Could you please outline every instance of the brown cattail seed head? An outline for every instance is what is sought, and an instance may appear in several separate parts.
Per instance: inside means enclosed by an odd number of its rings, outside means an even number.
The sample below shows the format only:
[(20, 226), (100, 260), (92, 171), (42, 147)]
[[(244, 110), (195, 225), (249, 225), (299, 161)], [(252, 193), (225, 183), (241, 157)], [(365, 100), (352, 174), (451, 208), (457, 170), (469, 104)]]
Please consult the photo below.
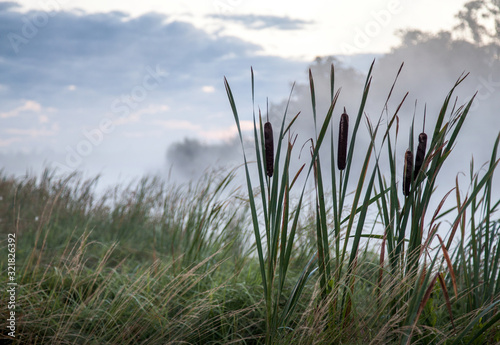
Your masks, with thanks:
[(426, 133), (420, 133), (419, 138), (418, 137), (419, 142), (415, 159), (414, 179), (416, 179), (422, 166), (425, 156), (426, 145), (427, 141), (427, 137)]
[(410, 189), (412, 181), (413, 156), (412, 152), (408, 149), (405, 154), (404, 176), (403, 185), (403, 192), (406, 197), (410, 194)]
[(266, 122), (264, 126), (265, 149), (266, 166), (266, 170), (267, 176), (272, 177), (273, 173), (274, 155), (273, 132), (272, 127), (270, 122)]
[(348, 136), (348, 130), (349, 118), (344, 107), (344, 112), (341, 116), (340, 120), (339, 131), (338, 157), (338, 169), (341, 170), (345, 169), (346, 165), (347, 146)]

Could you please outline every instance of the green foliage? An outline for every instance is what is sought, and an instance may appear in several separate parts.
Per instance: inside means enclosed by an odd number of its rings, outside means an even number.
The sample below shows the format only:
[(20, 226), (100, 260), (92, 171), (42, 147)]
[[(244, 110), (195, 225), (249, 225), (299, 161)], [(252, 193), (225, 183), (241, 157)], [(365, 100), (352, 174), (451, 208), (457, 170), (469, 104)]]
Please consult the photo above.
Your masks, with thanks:
[[(292, 134), (297, 115), (288, 120), (286, 109), (275, 138), (274, 174), (270, 178), (265, 167), (266, 149), (262, 118), (253, 112), (254, 126), (253, 137), (255, 162), (249, 162), (247, 150), (243, 155), (246, 190), (243, 196), (233, 179), (235, 172), (207, 174), (198, 181), (177, 187), (158, 178), (145, 178), (133, 184), (97, 193), (98, 178), (84, 181), (76, 174), (59, 177), (47, 170), (39, 177), (16, 178), (0, 175), (0, 251), (5, 254), (7, 233), (16, 233), (17, 325), (18, 343), (85, 344), (230, 344), (497, 344), (500, 340), (500, 222), (497, 212), (500, 203), (493, 178), (498, 164), (499, 135), (493, 145), (490, 161), (478, 170), (471, 162), (469, 185), (465, 189), (457, 175), (455, 188), (444, 195), (437, 195), (437, 181), (464, 125), (474, 97), (459, 107), (453, 95), (463, 80), (461, 76), (446, 97), (432, 129), (420, 172), (412, 179), (409, 196), (403, 195), (400, 178), (402, 154), (396, 150), (399, 132), (399, 112), (407, 96), (403, 96), (391, 113), (387, 107), (401, 69), (388, 93), (385, 109), (375, 122), (364, 109), (370, 95), (371, 67), (367, 76), (357, 114), (351, 123), (345, 170), (337, 171), (335, 161), (336, 105), (340, 90), (335, 88), (335, 72), (332, 65), (330, 76), (330, 103), (326, 114), (317, 113), (316, 87), (312, 73), (308, 76), (315, 136), (301, 140), (310, 144), (310, 158), (305, 165), (292, 172), (297, 137)], [(226, 89), (242, 145), (245, 141), (232, 91), (226, 80)], [(360, 126), (364, 118), (370, 139), (365, 148), (359, 146)], [(410, 126), (410, 150), (416, 153), (416, 134)], [(4, 275), (7, 269), (6, 255), (0, 256), (0, 268)], [(7, 320), (6, 308), (0, 311), (1, 320)], [(8, 300), (8, 292), (4, 288), (0, 298)], [(8, 339), (3, 325), (0, 339)], [(352, 164), (358, 155), (360, 164)]]
[[(316, 248), (319, 296), (313, 304), (322, 309), (313, 311), (314, 329), (324, 329), (326, 333), (357, 334), (357, 317), (369, 311), (377, 315), (386, 315), (395, 333), (383, 337), (384, 341), (410, 344), (416, 337), (423, 343), (433, 343), (445, 339), (440, 331), (458, 331), (453, 320), (457, 318), (453, 313), (458, 296), (456, 270), (460, 268), (468, 274), (462, 275), (468, 284), (464, 292), (469, 300), (469, 313), (487, 305), (494, 305), (498, 297), (499, 249), (496, 223), (491, 219), (500, 201), (492, 202), (492, 178), (498, 162), (496, 156), (499, 139), (494, 145), (491, 161), (484, 176), (475, 178), (464, 201), (457, 200), (457, 207), (450, 210), (443, 210), (446, 199), (451, 192), (445, 195), (435, 210), (428, 210), (436, 194), (436, 181), (455, 144), (471, 107), (474, 97), (461, 107), (452, 102), (454, 92), (466, 77), (461, 75), (448, 94), (435, 121), (427, 151), (421, 147), (419, 153), (419, 173), (408, 172), (409, 192), (401, 196), (396, 164), (399, 160), (393, 144), (398, 141), (398, 113), (407, 95), (402, 98), (394, 112), (390, 115), (387, 107), (401, 69), (402, 65), (388, 94), (384, 111), (377, 122), (373, 123), (364, 111), (370, 88), (373, 63), (367, 75), (357, 117), (354, 122), (345, 169), (336, 172), (333, 124), (330, 124), (339, 92), (335, 92), (335, 72), (332, 64), (330, 76), (331, 103), (318, 132), (315, 84), (310, 70), (309, 81), (315, 137), (311, 139), (311, 159), (305, 181), (313, 168), (314, 173)], [(281, 179), (276, 175), (265, 185), (263, 175), (262, 122), (254, 121), (254, 135), (264, 220), (266, 226), (265, 237), (261, 236), (260, 224), (247, 159), (245, 163), (248, 190), (253, 217), (254, 233), (258, 248), (267, 312), (266, 343), (270, 344), (279, 339), (275, 337), (277, 328), (290, 326), (273, 322), (281, 311), (273, 295), (282, 296), (282, 285), (273, 283), (281, 276), (274, 269), (277, 264), (286, 272), (291, 243), (282, 242), (278, 248), (278, 237), (287, 237), (288, 214), (299, 215), (304, 189), (300, 195), (299, 203), (290, 211), (287, 184), (290, 153), (288, 149)], [(374, 242), (381, 246), (378, 279), (361, 279), (359, 271), (362, 238), (366, 240), (365, 253)], [(473, 208), (471, 221), (485, 228), (477, 229), (473, 225), (471, 231), (470, 249), (461, 249), (452, 263), (448, 252), (455, 237), (458, 225), (463, 222), (468, 208)], [(330, 140), (332, 203), (331, 209), (326, 207), (325, 175), (321, 163), (320, 147), (325, 137), (326, 128), (331, 125)], [(370, 140), (358, 175), (351, 170), (360, 123), (364, 116), (366, 120)], [(435, 238), (445, 216), (453, 219), (446, 243), (434, 250)], [(364, 291), (378, 297), (378, 303), (367, 307), (356, 303), (360, 284)], [(488, 309), (484, 317), (493, 321), (481, 327), (473, 337), (477, 339), (495, 324), (498, 314)], [(358, 176), (350, 206), (346, 208), (347, 182), (354, 176)], [(292, 141), (283, 137), (286, 117), (286, 110), (278, 142), (276, 165), (279, 169), (280, 143), (288, 140), (289, 148), (293, 147)], [(226, 88), (235, 120), (239, 129), (239, 118), (232, 93), (226, 80)], [(366, 233), (369, 213), (375, 213), (382, 227), (373, 224), (371, 233)], [(412, 123), (409, 140), (409, 152), (417, 152), (415, 136)], [(382, 152), (387, 152), (389, 178), (384, 177), (388, 170), (379, 165)], [(474, 318), (466, 327), (461, 322), (462, 336), (468, 334), (477, 322)], [(481, 221), (476, 222), (474, 216), (479, 208), (478, 204), (483, 204)], [(443, 330), (438, 318), (446, 316), (450, 323)], [(446, 284), (453, 286), (455, 297), (450, 299)], [(439, 276), (439, 285), (446, 289), (446, 295), (435, 290)], [(380, 127), (384, 113), (388, 116), (385, 130)], [(383, 297), (384, 280), (391, 293)], [(444, 266), (449, 270), (444, 281), (441, 275)], [(311, 260), (304, 268), (304, 277), (311, 268)], [(367, 324), (380, 324), (374, 319), (368, 318)], [(430, 222), (425, 218), (428, 213), (433, 214)], [(458, 248), (467, 243), (463, 237)], [(332, 338), (346, 341), (345, 336)], [(239, 130), (240, 139), (243, 145), (243, 134)], [(383, 140), (376, 140), (380, 131)], [(282, 193), (277, 194), (279, 181)], [(281, 205), (286, 209), (283, 218)], [(446, 308), (437, 309), (438, 303)], [(258, 127), (261, 131), (259, 140)]]

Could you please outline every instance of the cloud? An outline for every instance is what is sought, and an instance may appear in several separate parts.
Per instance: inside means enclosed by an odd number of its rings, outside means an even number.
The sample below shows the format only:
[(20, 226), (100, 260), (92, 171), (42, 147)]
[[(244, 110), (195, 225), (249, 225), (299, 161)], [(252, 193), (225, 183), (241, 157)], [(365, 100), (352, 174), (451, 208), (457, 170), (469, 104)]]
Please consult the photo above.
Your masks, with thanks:
[(12, 145), (12, 144), (16, 142), (20, 142), (22, 139), (18, 137), (14, 137), (16, 138), (2, 139), (0, 139), (0, 147), (8, 147)]
[(140, 139), (145, 138), (149, 136), (156, 135), (158, 135), (158, 131), (150, 131), (146, 132), (140, 131), (124, 131), (123, 134), (126, 138), (136, 139)]
[(7, 10), (15, 8), (19, 8), (22, 6), (15, 2), (11, 2), (7, 1), (5, 2), (0, 2), (0, 12), (6, 11)]
[[(162, 120), (158, 121), (154, 121), (154, 123), (169, 131), (177, 131), (182, 130), (187, 132), (191, 135), (204, 140), (215, 141), (225, 141), (234, 139), (238, 134), (236, 125), (224, 126), (220, 126), (220, 128), (208, 128), (205, 126), (185, 120)], [(243, 132), (253, 131), (253, 122), (242, 120), (240, 123), (240, 127)]]
[(211, 15), (212, 18), (220, 19), (233, 22), (244, 25), (246, 27), (258, 30), (273, 28), (281, 30), (301, 30), (306, 26), (314, 22), (297, 19), (293, 19), (286, 16), (260, 15), (251, 15)]
[(168, 16), (152, 13), (133, 18), (123, 13), (114, 12), (93, 14), (65, 12), (61, 11), (48, 14), (42, 11), (31, 11), (24, 13), (11, 10), (12, 6), (4, 5), (0, 17), (0, 72), (3, 84), (8, 84), (11, 95), (22, 94), (33, 97), (43, 95), (48, 100), (54, 99), (62, 90), (71, 91), (77, 90), (91, 92), (99, 90), (108, 94), (126, 91), (127, 86), (139, 82), (145, 67), (160, 64), (168, 67), (169, 81), (163, 88), (172, 89), (190, 85), (181, 76), (196, 71), (202, 77), (213, 75), (213, 69), (199, 68), (195, 66), (205, 66), (231, 55), (234, 59), (255, 54), (261, 47), (233, 37), (221, 36), (214, 36), (186, 22), (171, 21)]
[(202, 91), (206, 93), (213, 93), (215, 90), (214, 86), (210, 85), (206, 85), (202, 87)]
[[(269, 89), (290, 82), (290, 69), (305, 66), (303, 62), (292, 61), (277, 57), (263, 55), (260, 46), (235, 37), (212, 34), (189, 23), (173, 20), (168, 16), (156, 13), (150, 13), (137, 17), (117, 12), (90, 14), (83, 12), (54, 11), (49, 14), (42, 11), (30, 11), (23, 13), (11, 10), (12, 6), (4, 6), (4, 11), (0, 12), (0, 74), (2, 78), (2, 97), (13, 102), (23, 99), (30, 99), (44, 106), (49, 105), (72, 112), (79, 108), (87, 120), (102, 118), (102, 113), (109, 109), (113, 100), (132, 93), (135, 88), (142, 85), (149, 69), (159, 66), (168, 73), (154, 90), (148, 93), (147, 98), (141, 106), (146, 106), (150, 102), (158, 102), (158, 95), (166, 96), (175, 103), (192, 103), (194, 94), (202, 88), (203, 94), (214, 95), (222, 91), (222, 76), (226, 75), (239, 82), (248, 82), (248, 69), (252, 66), (266, 76)], [(213, 97), (200, 108), (209, 109), (217, 99)], [(63, 121), (69, 126), (76, 121), (68, 115)], [(281, 77), (271, 77), (269, 71), (279, 73)], [(38, 24), (41, 18), (47, 18), (44, 25)], [(0, 108), (0, 112), (5, 112), (5, 102)]]
[(151, 104), (144, 108), (138, 110), (125, 117), (120, 117), (114, 120), (113, 123), (115, 125), (122, 125), (130, 123), (136, 123), (140, 121), (144, 115), (152, 115), (161, 114), (167, 112), (170, 108), (166, 105)]
[(41, 137), (45, 137), (57, 135), (59, 131), (59, 127), (57, 124), (53, 124), (50, 128), (40, 128), (42, 129), (36, 128), (29, 128), (25, 129), (13, 128), (5, 129), (5, 132), (8, 134), (26, 136), (33, 138)]
[(49, 121), (49, 117), (45, 115), (41, 115), (37, 118), (39, 119), (39, 123), (48, 123)]
[[(202, 129), (198, 131), (198, 136), (202, 138), (211, 140), (222, 141), (222, 140), (227, 141), (235, 138), (238, 134), (237, 125), (232, 125), (230, 126), (218, 129)], [(253, 130), (253, 121), (240, 121), (240, 128), (242, 132), (248, 132)]]
[[(192, 24), (159, 13), (150, 13), (136, 17), (120, 12), (94, 13), (59, 11), (45, 12), (37, 10), (20, 12), (15, 3), (0, 3), (0, 66), (2, 102), (0, 106), (0, 115), (3, 153), (8, 154), (20, 149), (26, 152), (41, 150), (56, 152), (59, 156), (46, 157), (48, 162), (65, 160), (67, 146), (73, 149), (88, 139), (83, 132), (98, 128), (103, 119), (109, 118), (124, 126), (117, 126), (113, 133), (104, 135), (102, 141), (88, 156), (82, 157), (82, 168), (94, 164), (110, 165), (110, 158), (104, 153), (112, 151), (113, 159), (129, 162), (131, 168), (137, 169), (142, 161), (147, 166), (159, 166), (166, 149), (173, 141), (182, 140), (184, 135), (203, 137), (208, 141), (220, 141), (236, 133), (222, 79), (227, 76), (242, 112), (242, 122), (251, 117), (250, 78), (250, 66), (254, 67), (255, 75), (258, 80), (255, 91), (256, 105), (265, 104), (266, 97), (280, 99), (289, 92), (288, 86), (298, 73), (303, 73), (306, 63), (263, 54), (260, 46), (232, 36), (209, 32)], [(167, 73), (155, 80), (148, 71), (155, 70), (158, 65)], [(94, 171), (101, 169), (93, 165)], [(58, 131), (52, 125), (58, 124)]]
[(34, 101), (28, 100), (22, 105), (12, 110), (5, 112), (0, 113), (0, 118), (4, 119), (19, 116), (21, 113), (29, 111), (39, 113), (42, 109), (41, 105), (38, 103)]
[(198, 131), (200, 130), (200, 126), (186, 120), (162, 120), (158, 121), (154, 121), (154, 124), (158, 125), (168, 130), (183, 130)]

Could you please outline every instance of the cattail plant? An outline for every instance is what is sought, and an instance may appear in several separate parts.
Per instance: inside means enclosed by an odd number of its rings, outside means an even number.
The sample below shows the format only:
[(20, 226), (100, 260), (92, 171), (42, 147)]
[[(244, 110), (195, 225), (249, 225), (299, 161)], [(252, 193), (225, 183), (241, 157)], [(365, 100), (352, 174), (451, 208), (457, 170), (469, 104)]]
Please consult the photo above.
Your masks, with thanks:
[(349, 119), (344, 106), (344, 112), (341, 116), (339, 127), (339, 134), (338, 157), (338, 162), (337, 160), (339, 170), (344, 170), (346, 166), (347, 143), (348, 137), (348, 131)]
[(403, 192), (406, 197), (410, 194), (410, 188), (412, 181), (413, 156), (413, 154), (411, 150), (407, 150), (405, 154), (404, 174), (403, 187)]
[[(322, 123), (317, 123), (315, 88), (311, 70), (309, 79), (315, 135), (311, 140), (311, 160), (292, 175), (290, 166), (295, 138), (285, 138), (297, 116), (286, 126), (287, 104), (277, 136), (275, 156), (272, 127), (268, 120), (264, 125), (260, 115), (257, 122), (253, 109), (255, 153), (260, 193), (255, 193), (234, 97), (225, 78), (225, 86), (242, 147), (247, 188), (262, 288), (262, 312), (265, 316), (265, 344), (294, 344), (302, 336), (300, 329), (314, 329), (314, 340), (309, 332), (303, 333), (308, 338), (302, 343), (351, 343), (343, 336), (347, 334), (362, 334), (356, 343), (374, 339), (386, 343), (408, 344), (422, 340), (441, 344), (451, 332), (453, 345), (459, 345), (466, 336), (470, 344), (494, 327), (500, 318), (495, 308), (500, 304), (499, 264), (500, 252), (497, 240), (500, 226), (489, 217), (500, 203), (491, 199), (491, 179), (494, 169), (500, 162), (497, 158), (498, 137), (492, 157), (492, 163), (485, 176), (473, 182), (473, 187), (463, 202), (457, 185), (457, 207), (448, 211), (441, 211), (447, 194), (436, 209), (429, 225), (423, 220), (436, 189), (435, 181), (453, 147), (474, 99), (459, 108), (453, 107), (450, 121), (445, 123), (453, 92), (465, 77), (461, 76), (448, 94), (438, 115), (428, 146), (425, 127), (418, 137), (418, 149), (414, 143), (413, 122), (411, 126), (409, 148), (405, 153), (402, 186), (404, 203), (399, 198), (396, 165), (396, 151), (399, 123), (398, 113), (408, 93), (401, 100), (393, 115), (388, 119), (386, 132), (380, 126), (383, 113), (376, 123), (366, 117), (370, 140), (349, 206), (346, 200), (349, 177), (355, 176), (350, 169), (356, 141), (371, 83), (373, 62), (368, 72), (358, 112), (353, 120), (348, 151), (348, 116), (344, 108), (339, 124), (338, 157), (334, 157), (334, 127), (330, 123), (339, 92), (335, 93), (333, 65), (330, 76), (330, 107)], [(317, 195), (313, 203), (316, 247), (292, 288), (289, 273), (295, 250), (301, 243), (296, 242), (308, 180), (312, 174)], [(331, 208), (327, 204), (322, 167), (319, 152), (328, 130), (330, 131)], [(440, 217), (456, 213), (447, 247), (441, 242), (445, 259), (432, 247), (433, 239), (439, 227)], [(382, 242), (378, 277), (366, 278), (362, 263), (373, 241)], [(466, 233), (467, 224), (478, 224), (471, 233), (473, 243), (467, 244), (465, 236), (454, 254), (448, 255), (455, 234)], [(384, 177), (377, 142), (377, 133), (383, 134), (380, 147), (387, 147), (390, 179)], [(427, 149), (426, 176), (418, 193), (412, 193), (412, 184), (423, 168)], [(292, 189), (303, 168), (308, 165), (304, 170), (304, 185), (296, 192), (297, 202), (291, 202)], [(373, 204), (379, 207), (372, 233), (365, 232)], [(461, 291), (478, 291), (474, 295), (450, 300), (446, 289), (454, 283), (455, 296), (461, 296)], [(484, 221), (467, 221), (466, 214), (477, 215), (481, 209), (490, 210)], [(440, 274), (443, 259), (462, 279)], [(297, 315), (305, 298), (313, 298), (310, 310), (302, 318)], [(427, 314), (436, 319), (442, 328), (425, 326)], [(376, 316), (373, 323), (353, 322), (359, 314), (362, 321), (367, 314)], [(360, 298), (358, 294), (368, 290), (367, 285), (375, 288), (368, 296)], [(466, 308), (475, 319), (456, 314)], [(477, 254), (485, 247), (484, 254), (470, 259), (471, 247)], [(380, 320), (383, 328), (375, 334), (368, 331), (375, 328)], [(442, 289), (447, 310), (432, 306), (445, 304), (439, 293)], [(387, 106), (401, 68), (385, 101)], [(318, 279), (319, 293), (315, 293), (315, 284), (310, 284), (311, 279)], [(495, 257), (493, 266), (485, 266), (483, 273), (481, 264), (490, 262)], [(376, 233), (380, 218), (384, 234)], [(252, 104), (254, 100), (254, 81), (252, 72)], [(282, 145), (287, 145), (286, 156), (282, 155)], [(368, 240), (363, 257), (361, 245)], [(447, 318), (460, 321), (448, 325)], [(311, 327), (312, 318), (318, 325)], [(440, 289), (435, 289), (439, 278)], [(269, 179), (274, 174), (280, 178)], [(338, 341), (331, 338), (340, 335)]]
[[(290, 175), (290, 164), (295, 141), (290, 134), (285, 139), (285, 134), (289, 133), (290, 127), (295, 121), (299, 114), (294, 117), (286, 128), (288, 105), (285, 110), (276, 142), (276, 155), (274, 156), (273, 130), (269, 120), (263, 126), (258, 124), (253, 110), (254, 125), (255, 153), (258, 170), (262, 212), (258, 212), (257, 208), (258, 204), (254, 198), (252, 181), (244, 145), (240, 122), (233, 95), (226, 79), (224, 79), (225, 86), (238, 131), (238, 135), (242, 146), (249, 201), (260, 272), (262, 281), (266, 324), (265, 344), (274, 344), (281, 329), (285, 329), (292, 316), (307, 282), (312, 276), (317, 260), (316, 255), (312, 257), (293, 287), (284, 305), (282, 304), (279, 296), (286, 296), (287, 274), (293, 251), (296, 246), (294, 239), (299, 227), (299, 220), (302, 215), (300, 211), (304, 197), (308, 180), (318, 159), (319, 151), (332, 117), (335, 101), (331, 106), (321, 125), (321, 129), (313, 146), (313, 152), (297, 204), (291, 205), (289, 195), (292, 187), (303, 170), (304, 164), (295, 175)], [(279, 177), (266, 184), (264, 174), (270, 177), (279, 172)], [(254, 99), (254, 85), (253, 70), (251, 69), (252, 103)], [(281, 154), (283, 144), (287, 145), (286, 154), (284, 160)], [(263, 222), (259, 220), (259, 215), (263, 215)], [(261, 226), (265, 226), (265, 231), (261, 231)], [(265, 234), (265, 242), (260, 234)], [(263, 123), (259, 115), (259, 124)], [(325, 257), (325, 263), (330, 260)]]
[(266, 168), (266, 172), (268, 177), (272, 177), (273, 173), (274, 155), (273, 132), (271, 122), (267, 121), (264, 126), (265, 148)]

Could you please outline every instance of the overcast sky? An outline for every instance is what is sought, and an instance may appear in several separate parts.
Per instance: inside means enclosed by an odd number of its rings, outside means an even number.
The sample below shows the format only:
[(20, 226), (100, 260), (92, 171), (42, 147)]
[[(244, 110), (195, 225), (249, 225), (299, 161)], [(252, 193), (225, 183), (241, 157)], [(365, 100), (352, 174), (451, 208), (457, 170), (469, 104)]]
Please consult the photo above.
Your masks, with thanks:
[[(427, 31), (450, 30), (456, 23), (455, 15), (465, 2), (461, 0), (424, 1), (387, 0), (337, 1), (311, 0), (307, 1), (261, 0), (207, 0), (173, 1), (150, 0), (134, 1), (111, 1), (89, 0), (82, 2), (67, 0), (27, 0), (18, 2), (25, 9), (44, 9), (52, 7), (68, 10), (80, 9), (86, 13), (97, 13), (117, 11), (136, 17), (152, 12), (167, 15), (169, 21), (177, 20), (187, 22), (212, 35), (231, 35), (261, 46), (264, 54), (269, 54), (310, 60), (317, 56), (345, 53), (348, 46), (354, 47), (355, 53), (366, 52), (386, 52), (398, 41), (394, 34), (396, 30), (406, 28), (417, 28)], [(370, 32), (372, 36), (366, 46), (356, 47), (354, 41), (358, 30)]]
[[(361, 70), (367, 71), (369, 59), (349, 59), (344, 55), (385, 53), (399, 43), (397, 30), (413, 28), (429, 31), (449, 30), (458, 23), (454, 17), (465, 1), (357, 1), (345, 2), (309, 1), (297, 2), (249, 0), (169, 1), (84, 1), (37, 0), (0, 3), (0, 152), (4, 169), (17, 174), (49, 164), (68, 172), (76, 169), (103, 174), (113, 181), (118, 176), (123, 179), (165, 169), (165, 152), (172, 143), (187, 137), (213, 142), (229, 139), (236, 133), (223, 85), (223, 77), (228, 76), (241, 109), (250, 106), (250, 65), (255, 69), (257, 97), (278, 103), (287, 96), (292, 82), (306, 80), (306, 69), (316, 56), (337, 55)], [(243, 112), (243, 120), (250, 120), (250, 112)]]

